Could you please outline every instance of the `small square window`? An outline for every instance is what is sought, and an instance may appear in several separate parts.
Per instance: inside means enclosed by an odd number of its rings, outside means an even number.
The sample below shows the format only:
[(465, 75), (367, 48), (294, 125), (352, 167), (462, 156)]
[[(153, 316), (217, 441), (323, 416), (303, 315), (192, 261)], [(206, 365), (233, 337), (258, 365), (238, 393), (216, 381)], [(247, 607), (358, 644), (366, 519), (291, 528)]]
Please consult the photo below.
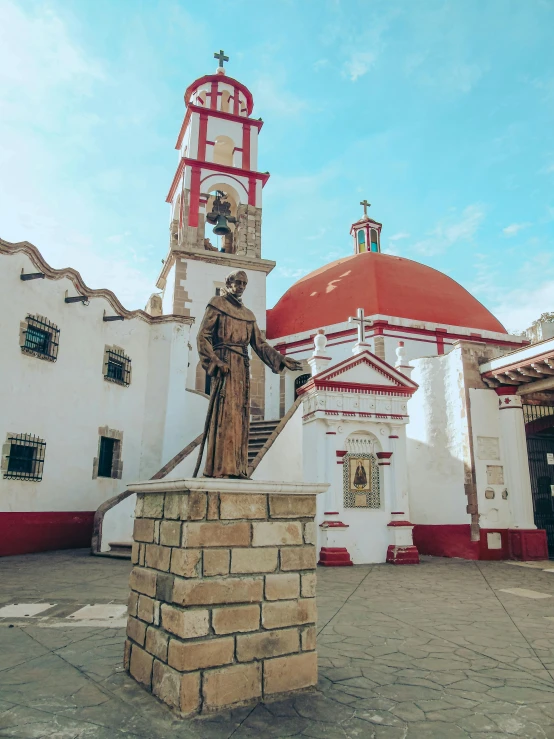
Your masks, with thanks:
[(98, 464), (98, 477), (112, 477), (115, 445), (117, 441), (115, 439), (102, 436), (100, 439), (100, 446)]
[(22, 324), (21, 339), (21, 350), (25, 353), (43, 359), (50, 361), (56, 361), (57, 357), (59, 330), (56, 326), (46, 319), (40, 316), (34, 316), (28, 315), (26, 319)]
[(105, 351), (104, 366), (104, 377), (107, 381), (126, 386), (130, 385), (131, 377), (131, 359), (124, 354), (123, 350), (115, 347), (109, 348), (107, 347)]
[(37, 437), (25, 434), (8, 435), (7, 442), (3, 450), (2, 468), (6, 479), (18, 479), (32, 481), (40, 481), (42, 477), (46, 443)]

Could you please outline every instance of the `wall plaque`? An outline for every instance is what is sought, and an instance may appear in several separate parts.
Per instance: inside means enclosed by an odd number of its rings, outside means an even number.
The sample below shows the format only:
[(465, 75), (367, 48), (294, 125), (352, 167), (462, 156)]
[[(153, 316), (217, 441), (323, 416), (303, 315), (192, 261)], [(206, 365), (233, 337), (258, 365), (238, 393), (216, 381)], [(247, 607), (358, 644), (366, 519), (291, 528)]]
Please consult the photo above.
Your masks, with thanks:
[(348, 453), (344, 458), (343, 476), (344, 494), (344, 506), (348, 508), (358, 507), (377, 508), (381, 507), (379, 469), (377, 458), (373, 453)]
[(478, 458), (484, 460), (491, 460), (500, 459), (500, 453), (499, 438), (497, 437), (477, 436), (477, 446)]
[(504, 483), (503, 467), (499, 465), (487, 465), (486, 471), (487, 475), (487, 484), (492, 485), (503, 485)]

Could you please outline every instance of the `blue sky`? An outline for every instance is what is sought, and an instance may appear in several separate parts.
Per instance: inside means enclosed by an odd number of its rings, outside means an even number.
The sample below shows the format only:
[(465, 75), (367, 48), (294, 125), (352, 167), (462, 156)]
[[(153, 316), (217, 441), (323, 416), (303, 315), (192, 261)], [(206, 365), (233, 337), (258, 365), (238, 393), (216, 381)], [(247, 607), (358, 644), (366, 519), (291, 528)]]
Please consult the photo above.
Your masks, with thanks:
[(349, 225), (361, 215), (360, 200), (366, 197), (373, 204), (369, 214), (383, 223), (383, 250), (420, 261), (449, 274), (477, 296), (510, 329), (523, 329), (543, 311), (554, 310), (554, 6), (553, 0), (214, 0), (210, 3), (187, 0), (81, 0), (44, 2), (0, 0), (0, 168), (0, 236), (10, 241), (31, 240), (54, 267), (74, 266), (91, 287), (111, 287), (128, 308), (145, 306), (168, 245), (168, 207), (164, 201), (177, 164), (174, 145), (184, 113), (183, 92), (192, 80), (215, 69), (214, 51), (224, 48), (231, 58), (226, 70), (253, 90), (256, 116), (265, 120), (260, 139), (259, 168), (273, 174), (264, 191), (263, 255), (278, 262), (268, 281), (269, 306), (301, 275), (352, 251)]

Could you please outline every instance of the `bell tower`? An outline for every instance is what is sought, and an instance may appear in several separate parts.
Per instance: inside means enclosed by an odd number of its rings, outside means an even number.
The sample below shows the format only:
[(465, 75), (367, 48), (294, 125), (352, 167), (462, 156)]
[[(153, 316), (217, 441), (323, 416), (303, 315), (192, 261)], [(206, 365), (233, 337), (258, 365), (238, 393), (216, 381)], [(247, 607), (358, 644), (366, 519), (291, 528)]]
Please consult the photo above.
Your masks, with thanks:
[(380, 244), (380, 239), (382, 224), (370, 218), (367, 214), (367, 209), (372, 205), (365, 199), (359, 203), (364, 207), (364, 214), (361, 219), (354, 223), (351, 228), (350, 233), (353, 237), (354, 243), (354, 254), (366, 252), (366, 251), (380, 253), (381, 249)]
[[(186, 114), (177, 140), (178, 164), (166, 201), (171, 205), (170, 244), (171, 249), (204, 249), (205, 239), (213, 240), (213, 235), (206, 226), (212, 212), (217, 190), (223, 194), (216, 206), (225, 201), (230, 207), (229, 214), (233, 220), (218, 224), (224, 243), (216, 247), (228, 253), (261, 258), (261, 224), (262, 190), (270, 174), (257, 172), (258, 136), (264, 121), (251, 117), (253, 106), (253, 96), (244, 85), (226, 74), (223, 64), (229, 58), (221, 51), (213, 55), (220, 62), (215, 74), (204, 76), (192, 83), (185, 92)], [(229, 231), (221, 233), (225, 224)]]
[[(169, 250), (156, 286), (162, 291), (163, 314), (190, 315), (196, 319), (191, 332), (191, 350), (187, 387), (203, 392), (207, 389), (204, 373), (197, 359), (196, 335), (207, 304), (223, 288), (226, 275), (233, 270), (242, 269), (249, 275), (245, 303), (254, 313), (260, 329), (264, 330), (266, 323), (266, 277), (276, 263), (262, 258), (261, 230), (262, 212), (262, 190), (269, 178), (269, 172), (258, 172), (258, 136), (263, 124), (262, 118), (252, 118), (253, 96), (244, 84), (227, 75), (223, 63), (230, 59), (221, 51), (213, 56), (219, 61), (215, 73), (203, 76), (189, 85), (184, 96), (186, 110), (175, 147), (178, 153), (177, 165), (166, 200), (170, 207), (170, 227)], [(264, 374), (257, 357), (252, 357), (251, 376), (253, 415), (263, 414)]]

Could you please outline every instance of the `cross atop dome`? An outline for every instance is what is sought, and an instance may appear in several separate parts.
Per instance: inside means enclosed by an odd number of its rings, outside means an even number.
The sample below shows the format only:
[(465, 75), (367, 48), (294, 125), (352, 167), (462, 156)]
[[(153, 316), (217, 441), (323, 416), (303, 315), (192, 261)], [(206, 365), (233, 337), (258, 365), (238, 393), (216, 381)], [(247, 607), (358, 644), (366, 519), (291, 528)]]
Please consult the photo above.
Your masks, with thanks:
[(220, 49), (219, 53), (214, 53), (214, 58), (218, 60), (219, 64), (218, 65), (217, 72), (224, 75), (224, 69), (223, 62), (229, 62), (229, 57), (225, 55), (224, 51)]
[(371, 204), (366, 200), (368, 199), (365, 199), (359, 203), (362, 205), (364, 209), (364, 218), (368, 218), (367, 212), (367, 208), (372, 206), (371, 205)]

